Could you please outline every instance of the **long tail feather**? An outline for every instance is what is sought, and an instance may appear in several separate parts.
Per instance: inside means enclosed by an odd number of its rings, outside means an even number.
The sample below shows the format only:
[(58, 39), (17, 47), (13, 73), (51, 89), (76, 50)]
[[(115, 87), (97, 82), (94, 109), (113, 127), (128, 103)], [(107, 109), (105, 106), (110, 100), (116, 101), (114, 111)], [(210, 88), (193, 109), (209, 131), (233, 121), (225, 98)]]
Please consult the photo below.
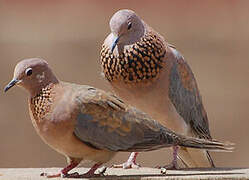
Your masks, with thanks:
[(178, 140), (179, 140), (178, 143), (179, 146), (194, 148), (205, 149), (211, 151), (219, 151), (232, 152), (234, 149), (234, 144), (229, 142), (222, 143), (218, 141), (214, 140), (210, 140), (194, 138), (188, 137), (180, 136)]

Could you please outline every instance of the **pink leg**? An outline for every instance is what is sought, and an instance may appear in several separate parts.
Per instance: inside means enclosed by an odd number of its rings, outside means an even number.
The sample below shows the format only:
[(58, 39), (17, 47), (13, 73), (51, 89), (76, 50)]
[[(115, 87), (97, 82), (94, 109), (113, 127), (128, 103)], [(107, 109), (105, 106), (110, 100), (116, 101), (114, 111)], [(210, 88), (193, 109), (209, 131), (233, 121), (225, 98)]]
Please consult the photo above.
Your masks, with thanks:
[(173, 159), (171, 165), (172, 163), (172, 167), (173, 169), (177, 169), (178, 168), (177, 165), (178, 167), (177, 162), (177, 155), (179, 146), (178, 148), (178, 146), (174, 146), (173, 149)]
[(94, 167), (93, 165), (90, 170), (87, 172), (78, 176), (80, 178), (84, 178), (97, 177), (103, 175), (101, 174), (94, 174), (94, 172), (103, 164), (101, 163), (96, 163), (95, 165), (94, 163)]
[(124, 163), (117, 165), (112, 165), (113, 168), (121, 168), (125, 169), (134, 168), (139, 168), (140, 166), (140, 165), (136, 163), (136, 158), (138, 154), (138, 152), (132, 152), (129, 157), (127, 161)]
[(74, 173), (69, 174), (68, 172), (77, 166), (80, 163), (73, 163), (71, 164), (65, 168), (60, 171), (62, 172), (57, 174), (51, 175), (49, 175), (45, 173), (42, 173), (41, 176), (46, 176), (48, 178), (54, 178), (58, 177), (69, 178), (83, 178), (101, 176), (101, 174), (94, 174), (94, 173), (97, 169), (102, 163), (98, 164), (96, 164), (87, 172), (83, 174), (80, 174), (76, 172)]
[(159, 168), (164, 168), (172, 170), (174, 170), (178, 169), (177, 158), (178, 148), (180, 147), (176, 146), (173, 146), (173, 159), (171, 163), (167, 165), (163, 166), (156, 166)]
[(50, 175), (46, 173), (42, 173), (39, 175), (43, 176), (46, 176), (48, 178), (63, 177), (67, 176), (68, 174), (69, 176), (68, 172), (77, 166), (79, 163), (72, 162), (72, 163), (68, 165), (68, 166), (61, 170), (61, 172), (57, 174), (54, 174)]

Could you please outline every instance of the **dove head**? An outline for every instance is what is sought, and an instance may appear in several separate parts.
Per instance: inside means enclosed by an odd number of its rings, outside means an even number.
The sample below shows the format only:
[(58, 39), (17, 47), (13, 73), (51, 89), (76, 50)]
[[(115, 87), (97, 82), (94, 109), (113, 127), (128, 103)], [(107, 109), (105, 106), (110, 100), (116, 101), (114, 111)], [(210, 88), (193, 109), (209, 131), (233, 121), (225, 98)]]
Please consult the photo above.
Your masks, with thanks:
[(5, 92), (15, 85), (16, 85), (20, 86), (24, 88), (33, 96), (37, 95), (41, 90), (41, 89), (45, 87), (51, 83), (58, 83), (58, 81), (49, 67), (47, 62), (44, 60), (40, 58), (29, 58), (31, 59), (26, 59), (21, 61), (16, 65), (13, 78), (5, 88), (4, 90)]
[(113, 15), (110, 21), (110, 27), (113, 38), (113, 41), (111, 46), (111, 50), (112, 52), (115, 48), (117, 46), (122, 49), (126, 45), (130, 45), (139, 41), (142, 36), (144, 35), (145, 31), (144, 23), (143, 22), (134, 12), (130, 10), (124, 9), (125, 10), (120, 10)]

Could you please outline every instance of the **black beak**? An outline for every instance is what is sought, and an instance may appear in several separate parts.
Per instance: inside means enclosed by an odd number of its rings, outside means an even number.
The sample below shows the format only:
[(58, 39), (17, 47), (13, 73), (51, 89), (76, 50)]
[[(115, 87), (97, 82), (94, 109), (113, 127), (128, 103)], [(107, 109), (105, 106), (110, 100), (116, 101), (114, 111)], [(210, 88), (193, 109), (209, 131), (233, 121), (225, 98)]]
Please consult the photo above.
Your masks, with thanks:
[(15, 84), (19, 82), (19, 80), (15, 79), (13, 79), (13, 81), (12, 79), (6, 87), (5, 85), (4, 92), (6, 92), (12, 87), (15, 85), (17, 85)]
[(118, 36), (114, 41), (111, 48), (111, 52), (113, 53), (113, 51), (116, 46), (117, 45), (120, 38), (120, 36)]

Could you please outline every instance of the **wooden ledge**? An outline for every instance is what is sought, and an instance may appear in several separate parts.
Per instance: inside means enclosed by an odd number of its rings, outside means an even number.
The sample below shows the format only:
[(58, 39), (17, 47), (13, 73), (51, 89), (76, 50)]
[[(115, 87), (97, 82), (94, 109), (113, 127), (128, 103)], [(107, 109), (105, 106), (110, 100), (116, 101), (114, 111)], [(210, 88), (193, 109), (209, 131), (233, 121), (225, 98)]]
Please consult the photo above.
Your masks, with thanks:
[[(205, 169), (192, 169), (176, 170), (178, 171), (172, 170), (167, 170), (166, 174), (162, 175), (159, 169), (151, 168), (147, 168), (143, 167), (138, 169), (118, 169), (108, 168), (106, 171), (106, 176), (97, 178), (92, 178), (90, 179), (107, 180), (127, 180), (125, 179), (134, 180), (171, 180), (175, 179), (179, 180), (192, 179), (199, 180), (197, 179), (206, 180), (211, 180), (213, 179), (218, 180), (225, 179), (234, 180), (249, 179), (249, 169), (243, 168), (227, 168)], [(40, 173), (44, 172), (51, 173), (57, 173), (61, 168), (0, 168), (0, 180), (43, 180), (47, 178), (43, 177), (39, 177)], [(78, 168), (74, 170), (80, 173), (86, 172), (89, 168)], [(62, 178), (53, 178), (56, 179), (64, 179)]]

